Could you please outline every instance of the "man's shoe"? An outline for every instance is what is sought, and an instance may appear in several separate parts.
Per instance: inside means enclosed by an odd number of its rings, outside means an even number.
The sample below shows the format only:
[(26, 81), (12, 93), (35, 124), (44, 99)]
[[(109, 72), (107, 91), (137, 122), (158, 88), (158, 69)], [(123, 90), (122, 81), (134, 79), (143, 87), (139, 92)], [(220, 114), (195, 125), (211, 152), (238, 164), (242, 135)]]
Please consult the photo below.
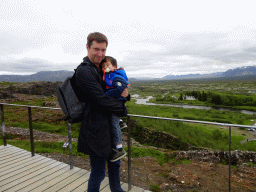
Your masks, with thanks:
[(125, 122), (121, 121), (119, 122), (121, 123), (119, 123), (121, 131), (122, 131), (126, 130), (128, 126), (127, 125)]
[(112, 155), (112, 159), (109, 161), (114, 162), (126, 156), (126, 151), (122, 148), (118, 148), (120, 149), (115, 150), (117, 149), (111, 149), (113, 150)]

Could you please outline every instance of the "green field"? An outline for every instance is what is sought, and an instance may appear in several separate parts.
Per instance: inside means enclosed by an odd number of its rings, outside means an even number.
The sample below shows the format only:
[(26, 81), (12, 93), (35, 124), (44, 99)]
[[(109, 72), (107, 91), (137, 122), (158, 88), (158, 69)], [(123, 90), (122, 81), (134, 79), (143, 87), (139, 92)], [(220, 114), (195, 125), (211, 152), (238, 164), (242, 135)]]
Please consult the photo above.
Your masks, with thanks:
[[(256, 80), (244, 81), (220, 81), (218, 80), (212, 81), (185, 80), (175, 81), (148, 81), (132, 82), (129, 91), (131, 95), (137, 94), (142, 98), (149, 96), (153, 96), (152, 102), (157, 102), (156, 98), (168, 97), (174, 96), (178, 97), (182, 94), (193, 91), (218, 94), (224, 97), (252, 98), (247, 101), (254, 101), (255, 99)], [(214, 150), (228, 150), (228, 131), (227, 127), (220, 126), (178, 122), (162, 120), (157, 120), (131, 117), (137, 121), (136, 127), (150, 127), (155, 130), (167, 132), (181, 139), (181, 141), (192, 145), (198, 147), (210, 148)], [(133, 98), (127, 105), (129, 114), (163, 117), (179, 119), (185, 119), (233, 124), (252, 125), (256, 120), (256, 115), (252, 115), (244, 114), (238, 111), (225, 111), (213, 110), (191, 109), (185, 109), (176, 107), (164, 106), (138, 105)], [(63, 117), (60, 111), (52, 110), (32, 109), (33, 121), (33, 128), (37, 130), (49, 132), (63, 135), (67, 135), (67, 123), (62, 120)], [(14, 126), (24, 128), (28, 128), (28, 113), (26, 108), (22, 108), (9, 106), (5, 106), (5, 122), (6, 126)], [(245, 130), (240, 128), (232, 128), (232, 150), (256, 151), (256, 143), (252, 141), (241, 145), (240, 141), (254, 137)], [(35, 98), (28, 101), (14, 101), (11, 103), (42, 106), (45, 101), (57, 101), (56, 97), (47, 97), (39, 99)], [(208, 106), (212, 104), (208, 101), (188, 100), (177, 100), (168, 101), (161, 101), (161, 103), (182, 103), (192, 105), (203, 105)], [(80, 124), (72, 124), (72, 133), (73, 137), (78, 137)], [(255, 106), (246, 106), (241, 105), (237, 106), (224, 106), (240, 109), (255, 110)], [(223, 108), (223, 105), (218, 106)], [(146, 143), (144, 145), (150, 145)]]

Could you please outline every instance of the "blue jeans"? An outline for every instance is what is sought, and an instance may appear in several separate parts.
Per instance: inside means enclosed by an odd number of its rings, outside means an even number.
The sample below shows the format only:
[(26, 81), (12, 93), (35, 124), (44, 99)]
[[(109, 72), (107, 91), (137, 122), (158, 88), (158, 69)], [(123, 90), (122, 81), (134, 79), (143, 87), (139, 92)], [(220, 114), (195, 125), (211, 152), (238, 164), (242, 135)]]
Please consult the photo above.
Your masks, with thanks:
[(120, 183), (119, 170), (121, 161), (119, 160), (115, 162), (110, 162), (109, 159), (102, 157), (97, 157), (90, 155), (91, 172), (88, 185), (88, 192), (99, 192), (101, 182), (104, 180), (105, 176), (105, 166), (106, 160), (108, 165), (108, 170), (109, 182), (110, 188), (112, 192), (123, 192), (122, 187), (121, 189)]
[(122, 140), (121, 129), (119, 124), (120, 120), (120, 117), (113, 114), (112, 115), (111, 119), (112, 123), (112, 126), (111, 131), (112, 129), (113, 145), (116, 146), (118, 144), (122, 144)]

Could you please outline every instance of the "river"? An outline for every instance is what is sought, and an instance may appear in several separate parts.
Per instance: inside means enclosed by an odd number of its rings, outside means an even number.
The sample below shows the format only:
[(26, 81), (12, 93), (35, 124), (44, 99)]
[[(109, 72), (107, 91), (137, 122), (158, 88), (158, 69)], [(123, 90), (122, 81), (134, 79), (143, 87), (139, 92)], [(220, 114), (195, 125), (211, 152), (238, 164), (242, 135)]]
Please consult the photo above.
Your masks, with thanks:
[(210, 109), (214, 110), (227, 111), (240, 111), (242, 113), (246, 114), (255, 115), (256, 113), (256, 112), (254, 112), (246, 110), (237, 110), (225, 108), (219, 108), (203, 106), (188, 105), (170, 104), (160, 104), (152, 103), (148, 103), (148, 101), (154, 97), (150, 96), (146, 96), (148, 97), (145, 99), (141, 99), (137, 98), (140, 96), (138, 94), (135, 94), (131, 96), (136, 99), (136, 104), (150, 105), (167, 106), (175, 107), (186, 108), (203, 109), (208, 110), (212, 110)]

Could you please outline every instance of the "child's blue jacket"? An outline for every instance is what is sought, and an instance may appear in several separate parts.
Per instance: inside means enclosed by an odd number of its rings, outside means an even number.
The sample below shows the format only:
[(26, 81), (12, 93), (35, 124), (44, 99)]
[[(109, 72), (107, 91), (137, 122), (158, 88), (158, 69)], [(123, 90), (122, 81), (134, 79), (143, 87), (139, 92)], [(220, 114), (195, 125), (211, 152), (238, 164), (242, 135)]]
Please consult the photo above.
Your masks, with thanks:
[(120, 69), (110, 71), (110, 72), (105, 73), (104, 77), (107, 90), (106, 95), (107, 93), (107, 95), (119, 100), (127, 101), (126, 98), (122, 97), (121, 96), (121, 95), (125, 88), (129, 85), (128, 78), (126, 74), (126, 73), (123, 68), (118, 68)]

